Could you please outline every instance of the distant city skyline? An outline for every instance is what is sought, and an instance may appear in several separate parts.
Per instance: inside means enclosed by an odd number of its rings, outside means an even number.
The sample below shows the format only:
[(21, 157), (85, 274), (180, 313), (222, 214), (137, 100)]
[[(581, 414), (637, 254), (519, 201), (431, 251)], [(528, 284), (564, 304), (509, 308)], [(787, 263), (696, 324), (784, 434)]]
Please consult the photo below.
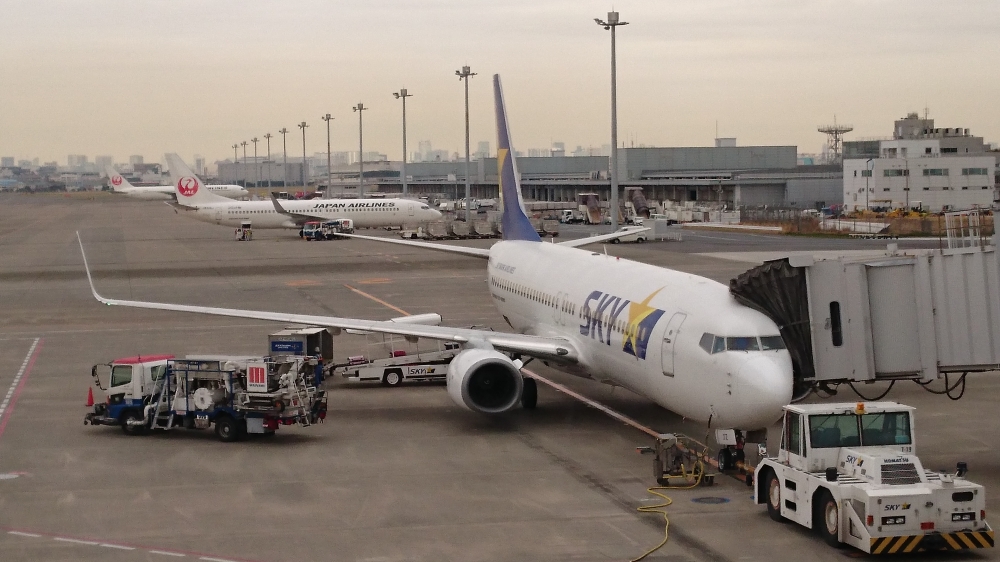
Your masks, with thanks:
[[(270, 132), (272, 153), (280, 153), (282, 126), (294, 129), (287, 140), (289, 155), (301, 154), (301, 138), (293, 125), (307, 121), (307, 153), (325, 149), (326, 137), (320, 116), (330, 112), (333, 150), (348, 151), (358, 144), (358, 121), (349, 108), (360, 101), (365, 104), (365, 143), (397, 161), (401, 158), (401, 105), (391, 94), (406, 86), (409, 143), (431, 138), (440, 151), (464, 152), (463, 90), (453, 71), (467, 64), (478, 74), (469, 82), (472, 139), (495, 143), (491, 74), (503, 76), (514, 143), (520, 152), (544, 148), (556, 139), (566, 140), (567, 154), (578, 145), (599, 147), (609, 142), (609, 34), (592, 22), (612, 8), (608, 2), (556, 0), (544, 3), (441, 0), (427, 4), (387, 0), (350, 4), (306, 0), (294, 3), (177, 0), (166, 4), (120, 0), (39, 0), (5, 5), (0, 20), (0, 66), (6, 74), (0, 97), (0, 155), (62, 162), (68, 155), (143, 155), (158, 162), (166, 152), (203, 155), (210, 162), (232, 157), (231, 145)], [(959, 5), (921, 0), (887, 0), (866, 3), (712, 0), (696, 3), (624, 1), (613, 3), (628, 25), (618, 32), (619, 133), (629, 146), (712, 146), (715, 136), (739, 138), (739, 145), (796, 145), (802, 153), (820, 152), (825, 139), (815, 128), (834, 119), (856, 127), (847, 140), (887, 136), (888, 124), (912, 111), (928, 111), (942, 126), (967, 127), (990, 142), (1000, 141), (1000, 106), (993, 101), (1000, 79), (991, 71), (1000, 61), (994, 33), (1000, 25), (1000, 4), (994, 0), (970, 0)]]

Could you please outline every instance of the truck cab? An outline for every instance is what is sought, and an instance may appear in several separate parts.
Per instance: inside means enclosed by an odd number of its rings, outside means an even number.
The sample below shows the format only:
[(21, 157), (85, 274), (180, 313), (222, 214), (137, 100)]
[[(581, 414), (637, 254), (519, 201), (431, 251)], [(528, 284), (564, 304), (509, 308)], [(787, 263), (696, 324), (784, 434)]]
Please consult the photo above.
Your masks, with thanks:
[(144, 399), (156, 382), (165, 374), (168, 361), (173, 359), (174, 355), (152, 355), (148, 356), (136, 356), (117, 359), (109, 363), (94, 365), (91, 373), (95, 383), (107, 396), (106, 403), (97, 407), (101, 414), (116, 419), (124, 419), (125, 414), (134, 412), (136, 420), (140, 419), (144, 404)]
[(756, 503), (766, 503), (770, 517), (777, 521), (790, 520), (815, 530), (831, 545), (849, 544), (871, 554), (993, 547), (993, 533), (986, 520), (984, 488), (965, 479), (966, 465), (959, 462), (955, 473), (942, 473), (925, 470), (916, 454), (913, 414), (914, 408), (893, 402), (790, 405), (784, 408), (782, 436), (777, 457), (764, 459), (755, 471)]

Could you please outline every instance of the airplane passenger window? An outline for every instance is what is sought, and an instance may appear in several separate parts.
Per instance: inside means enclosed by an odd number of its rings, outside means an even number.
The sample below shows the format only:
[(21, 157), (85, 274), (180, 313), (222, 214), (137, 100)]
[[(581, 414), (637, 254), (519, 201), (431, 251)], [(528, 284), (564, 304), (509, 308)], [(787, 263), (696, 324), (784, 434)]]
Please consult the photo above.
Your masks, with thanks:
[(755, 351), (759, 350), (759, 345), (756, 337), (727, 337), (726, 346), (728, 351)]
[(712, 353), (713, 344), (715, 339), (715, 335), (708, 333), (704, 333), (699, 343), (700, 347), (708, 353)]
[(760, 336), (761, 350), (767, 351), (770, 350), (779, 350), (786, 349), (786, 347), (781, 336)]

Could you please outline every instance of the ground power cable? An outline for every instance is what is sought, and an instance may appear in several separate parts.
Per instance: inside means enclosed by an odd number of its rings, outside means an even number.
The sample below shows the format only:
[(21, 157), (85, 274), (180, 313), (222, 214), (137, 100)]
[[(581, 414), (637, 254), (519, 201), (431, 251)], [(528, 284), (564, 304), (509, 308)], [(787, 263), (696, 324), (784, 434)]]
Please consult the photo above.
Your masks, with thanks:
[(670, 478), (683, 479), (689, 484), (681, 485), (673, 485), (669, 484), (647, 488), (648, 493), (660, 497), (663, 501), (657, 504), (637, 507), (637, 511), (641, 513), (657, 513), (662, 515), (664, 522), (664, 536), (661, 542), (638, 557), (631, 559), (630, 562), (639, 562), (665, 546), (669, 540), (669, 529), (670, 523), (668, 513), (665, 508), (672, 504), (673, 500), (661, 492), (668, 490), (683, 490), (695, 488), (700, 484), (705, 471), (704, 463), (699, 460), (692, 468), (691, 474), (686, 472), (682, 464), (680, 468), (680, 474), (666, 477), (669, 483)]

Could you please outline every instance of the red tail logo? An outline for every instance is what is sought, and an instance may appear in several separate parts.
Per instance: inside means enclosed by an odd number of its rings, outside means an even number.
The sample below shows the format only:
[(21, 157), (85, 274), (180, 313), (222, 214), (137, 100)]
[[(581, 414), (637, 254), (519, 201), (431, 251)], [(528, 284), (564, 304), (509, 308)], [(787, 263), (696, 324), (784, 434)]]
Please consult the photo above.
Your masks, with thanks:
[(116, 175), (111, 178), (111, 183), (115, 186), (119, 186), (123, 183), (123, 179), (120, 175)]
[(193, 177), (183, 177), (178, 180), (177, 187), (177, 191), (183, 196), (190, 197), (196, 194), (198, 190), (198, 180)]

